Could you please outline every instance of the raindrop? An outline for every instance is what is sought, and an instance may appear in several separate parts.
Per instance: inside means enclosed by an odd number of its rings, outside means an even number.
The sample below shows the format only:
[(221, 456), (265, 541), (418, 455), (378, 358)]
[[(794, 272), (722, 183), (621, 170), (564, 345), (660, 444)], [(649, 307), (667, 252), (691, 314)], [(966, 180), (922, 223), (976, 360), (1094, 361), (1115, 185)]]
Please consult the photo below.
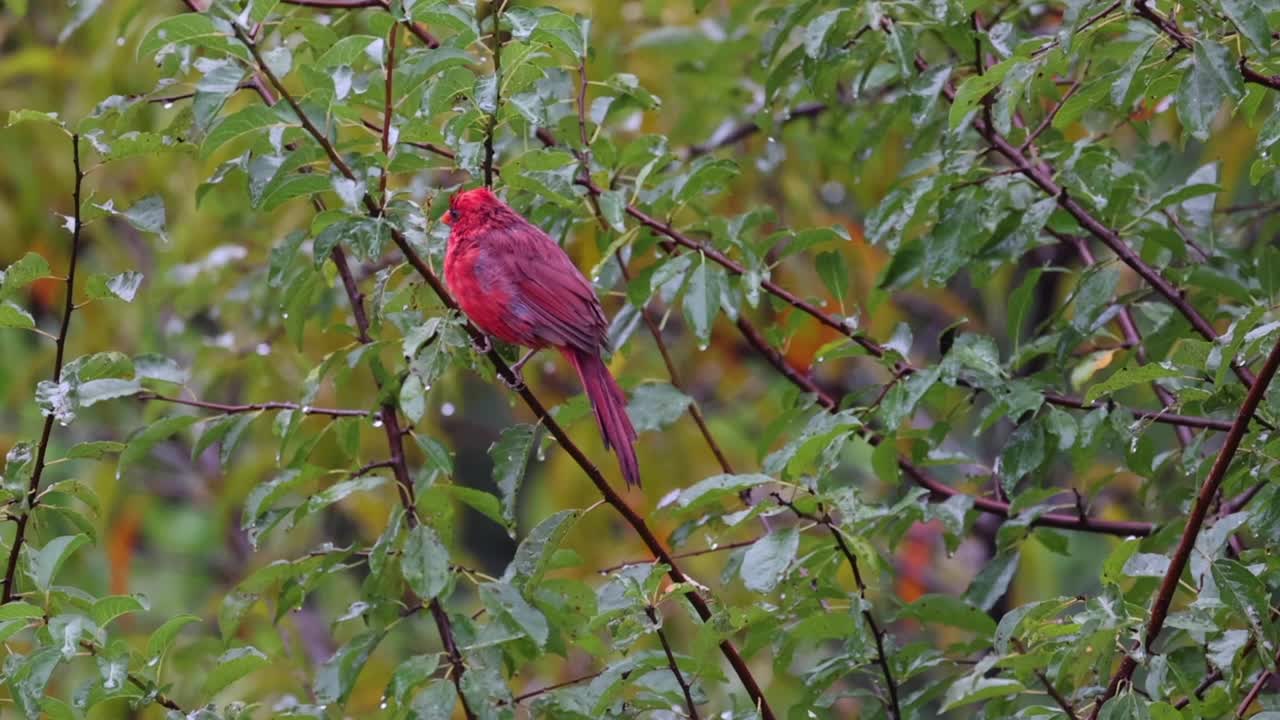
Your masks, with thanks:
[(172, 109), (174, 105), (174, 103), (170, 101), (171, 102), (165, 102), (163, 106), (164, 109), (169, 110), (167, 109)]
[(303, 405), (300, 410), (304, 415), (312, 413), (312, 408), (307, 405)]
[(265, 356), (269, 354), (271, 349), (269, 343), (263, 342), (257, 345), (256, 349), (256, 353), (260, 356)]
[(384, 700), (380, 702), (379, 708), (383, 710), (387, 709), (388, 705), (387, 701), (385, 700)]
[(282, 312), (282, 319), (286, 320), (289, 318), (289, 314), (288, 312), (284, 312), (283, 314)]
[(701, 351), (706, 351), (708, 348), (708, 344), (706, 343), (700, 343), (697, 348)]
[(449, 402), (445, 402), (441, 408), (441, 412), (444, 416), (449, 417), (455, 414), (456, 409), (454, 405)]
[(426, 384), (423, 389), (424, 393), (429, 392), (432, 388), (431, 384)]
[(383, 421), (381, 417), (375, 416), (371, 425), (375, 428), (379, 428), (383, 427)]
[(118, 37), (116, 42), (117, 46), (122, 47), (126, 44), (126, 39), (123, 37)]

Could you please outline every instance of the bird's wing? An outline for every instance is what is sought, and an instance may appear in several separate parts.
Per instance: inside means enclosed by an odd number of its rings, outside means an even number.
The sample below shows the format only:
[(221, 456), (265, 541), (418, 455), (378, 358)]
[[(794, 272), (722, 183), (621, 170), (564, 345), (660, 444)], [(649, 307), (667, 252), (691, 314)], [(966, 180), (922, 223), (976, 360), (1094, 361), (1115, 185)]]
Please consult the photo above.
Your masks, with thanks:
[(549, 345), (572, 347), (586, 352), (597, 353), (606, 344), (607, 322), (593, 288), (559, 245), (531, 225), (512, 231), (519, 241), (511, 244), (517, 255), (511, 258), (516, 296), (524, 301), (520, 310), (529, 314), (535, 333)]

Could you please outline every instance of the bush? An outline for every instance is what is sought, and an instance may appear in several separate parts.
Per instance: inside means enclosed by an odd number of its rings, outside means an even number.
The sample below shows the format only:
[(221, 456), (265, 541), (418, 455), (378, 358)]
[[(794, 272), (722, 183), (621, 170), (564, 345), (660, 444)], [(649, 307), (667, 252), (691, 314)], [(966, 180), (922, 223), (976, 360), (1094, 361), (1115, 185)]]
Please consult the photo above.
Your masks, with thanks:
[[(1277, 144), (1280, 140), (1279, 7), (1242, 1), (1108, 3), (564, 2), (556, 9), (518, 0), (196, 0), (167, 4), (73, 0), (67, 8), (11, 0), (0, 13), (0, 91), (10, 111), (0, 178), (6, 268), (0, 289), (5, 396), (2, 554), (5, 717), (762, 717), (1215, 718), (1280, 716), (1273, 675), (1280, 656), (1276, 394), (1267, 392), (1280, 362)], [(639, 444), (644, 492), (625, 491), (572, 372), (549, 352), (514, 379), (518, 348), (490, 342), (460, 312), (442, 277), (449, 196), (484, 183), (567, 248), (601, 296)]]

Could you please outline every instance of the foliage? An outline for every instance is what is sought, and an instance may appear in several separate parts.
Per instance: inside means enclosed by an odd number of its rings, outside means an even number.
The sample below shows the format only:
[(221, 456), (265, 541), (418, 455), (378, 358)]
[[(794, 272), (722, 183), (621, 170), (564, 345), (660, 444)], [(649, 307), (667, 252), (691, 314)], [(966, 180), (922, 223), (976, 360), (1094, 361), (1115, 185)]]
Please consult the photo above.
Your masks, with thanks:
[[(1277, 144), (1280, 140), (1280, 5), (1242, 0), (1032, 3), (642, 0), (614, 3), (424, 0), (219, 0), (23, 3), (0, 9), (0, 95), (8, 109), (0, 214), (9, 230), (0, 289), (3, 480), (3, 715), (26, 716), (507, 718), (706, 717), (1270, 718), (1280, 710), (1266, 685), (1280, 658), (1276, 393), (1267, 393), (1280, 361)], [(515, 348), (492, 347), (460, 313), (438, 275), (449, 229), (439, 218), (452, 191), (484, 182), (562, 242), (595, 283), (613, 321), (614, 367), (630, 397), (646, 489), (623, 496), (578, 388), (552, 359), (525, 370), (530, 386), (510, 389)]]

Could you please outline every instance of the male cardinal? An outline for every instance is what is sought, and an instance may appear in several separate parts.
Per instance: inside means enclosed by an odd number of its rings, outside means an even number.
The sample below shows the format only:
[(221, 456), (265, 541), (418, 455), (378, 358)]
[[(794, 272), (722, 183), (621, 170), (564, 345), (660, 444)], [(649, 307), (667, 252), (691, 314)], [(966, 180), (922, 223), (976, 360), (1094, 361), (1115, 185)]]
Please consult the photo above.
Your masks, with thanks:
[(606, 445), (616, 452), (626, 484), (640, 486), (640, 475), (634, 445), (637, 434), (626, 412), (626, 397), (610, 373), (601, 355), (609, 351), (606, 317), (592, 287), (560, 246), (545, 233), (533, 225), (484, 187), (454, 193), (443, 221), (452, 226), (444, 263), (445, 277), (462, 310), (480, 330), (505, 342), (532, 349), (512, 367), (518, 379), (522, 366), (540, 349), (553, 346), (568, 360), (580, 377)]

